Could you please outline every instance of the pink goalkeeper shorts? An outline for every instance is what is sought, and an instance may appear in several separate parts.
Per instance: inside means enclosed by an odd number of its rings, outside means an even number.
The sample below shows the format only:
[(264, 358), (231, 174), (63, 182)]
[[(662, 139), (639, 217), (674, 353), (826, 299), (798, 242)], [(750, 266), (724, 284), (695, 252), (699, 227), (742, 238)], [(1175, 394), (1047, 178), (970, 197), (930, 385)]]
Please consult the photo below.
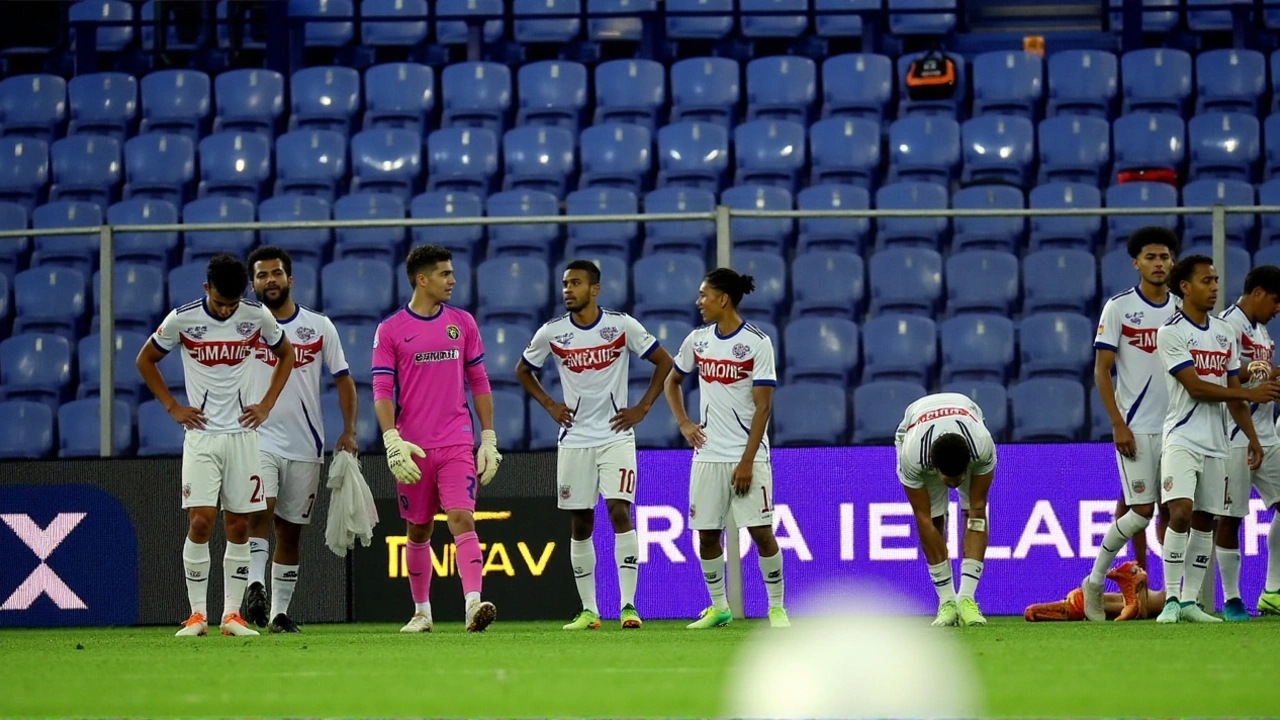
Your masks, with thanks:
[(425, 449), (425, 458), (413, 458), (422, 472), (421, 480), (411, 485), (397, 483), (400, 517), (408, 522), (418, 525), (424, 525), (430, 522), (438, 510), (452, 510), (459, 509), (474, 511), (477, 481), (474, 460), (471, 447), (467, 445), (455, 445), (438, 448)]

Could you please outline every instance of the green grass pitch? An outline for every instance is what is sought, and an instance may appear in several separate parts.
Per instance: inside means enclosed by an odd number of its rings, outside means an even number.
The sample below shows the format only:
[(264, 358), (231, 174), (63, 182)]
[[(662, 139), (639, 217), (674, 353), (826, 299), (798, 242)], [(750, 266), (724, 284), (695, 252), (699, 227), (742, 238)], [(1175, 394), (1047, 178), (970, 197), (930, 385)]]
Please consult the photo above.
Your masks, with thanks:
[[(693, 632), (674, 622), (650, 622), (640, 631), (623, 631), (611, 623), (594, 632), (566, 633), (555, 623), (499, 623), (484, 635), (466, 635), (458, 625), (440, 625), (432, 635), (406, 636), (390, 625), (314, 625), (293, 636), (174, 638), (172, 628), (21, 630), (0, 631), (0, 716), (118, 717), (123, 716), (483, 716), (713, 716), (722, 713), (720, 687), (736, 650), (761, 621), (738, 622), (717, 631)], [(1153, 622), (1028, 624), (1017, 618), (994, 618), (987, 628), (938, 629), (956, 635), (968, 650), (984, 687), (986, 713), (997, 716), (1264, 716), (1278, 712), (1276, 681), (1280, 668), (1280, 619), (1256, 619), (1246, 624), (1156, 626)], [(945, 681), (946, 668), (921, 668), (921, 681)], [(875, 648), (849, 648), (849, 652), (875, 652)]]

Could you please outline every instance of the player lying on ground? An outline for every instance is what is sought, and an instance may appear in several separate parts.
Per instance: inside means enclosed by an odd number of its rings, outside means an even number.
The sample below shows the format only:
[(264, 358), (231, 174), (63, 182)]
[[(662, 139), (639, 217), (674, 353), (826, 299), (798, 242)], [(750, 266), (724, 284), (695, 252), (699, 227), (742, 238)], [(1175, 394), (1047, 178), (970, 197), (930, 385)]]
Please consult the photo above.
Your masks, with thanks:
[[(1156, 615), (1166, 600), (1164, 591), (1151, 591), (1148, 587), (1146, 571), (1135, 561), (1129, 561), (1105, 573), (1105, 578), (1115, 581), (1120, 589), (1120, 593), (1104, 593), (1102, 597), (1105, 619), (1118, 621), (1150, 619)], [(1082, 588), (1075, 588), (1061, 601), (1029, 605), (1024, 612), (1024, 619), (1029, 622), (1081, 621), (1086, 620)]]

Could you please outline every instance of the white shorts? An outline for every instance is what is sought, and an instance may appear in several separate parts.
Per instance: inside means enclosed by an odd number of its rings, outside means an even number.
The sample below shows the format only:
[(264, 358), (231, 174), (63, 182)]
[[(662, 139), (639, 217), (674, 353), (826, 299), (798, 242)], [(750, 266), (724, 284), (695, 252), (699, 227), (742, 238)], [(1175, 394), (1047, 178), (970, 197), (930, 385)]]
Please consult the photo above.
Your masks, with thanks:
[(557, 472), (558, 508), (564, 510), (583, 510), (592, 509), (596, 506), (597, 498), (602, 496), (607, 500), (621, 500), (634, 504), (637, 462), (634, 438), (628, 436), (602, 446), (591, 448), (559, 448), (557, 456)]
[(1181, 499), (1191, 499), (1195, 509), (1217, 515), (1223, 514), (1224, 498), (1227, 492), (1228, 470), (1228, 458), (1210, 457), (1180, 445), (1168, 445), (1163, 450), (1161, 467), (1163, 476), (1161, 499), (1163, 503)]
[(1161, 434), (1134, 434), (1136, 456), (1131, 459), (1116, 452), (1117, 461), (1125, 504), (1129, 506), (1153, 504), (1160, 502), (1160, 473), (1163, 438)]
[(1265, 504), (1270, 507), (1280, 501), (1280, 445), (1265, 447), (1262, 463), (1257, 470), (1250, 470), (1247, 461), (1247, 448), (1239, 447), (1231, 447), (1226, 486), (1226, 496), (1230, 502), (1223, 504), (1215, 514), (1228, 517), (1243, 518), (1249, 514), (1250, 487), (1256, 487)]
[[(948, 508), (950, 497), (950, 488), (942, 482), (940, 478), (924, 480), (923, 487), (929, 494), (931, 514), (932, 518), (944, 517), (948, 515)], [(969, 507), (969, 494), (971, 483), (971, 478), (967, 478), (955, 488), (959, 496), (959, 509), (966, 512)], [(912, 487), (903, 483), (904, 487)]]
[(257, 433), (252, 431), (229, 433), (212, 433), (189, 431), (185, 433), (182, 462), (182, 508), (203, 507), (217, 507), (220, 501), (224, 511), (241, 514), (257, 512), (266, 509), (266, 490), (261, 473)]
[(298, 525), (308, 525), (318, 491), (323, 463), (292, 460), (261, 450), (260, 455), (262, 475), (267, 498), (275, 499), (274, 515), (286, 521)]
[(753, 462), (751, 486), (746, 495), (738, 496), (731, 487), (733, 474), (738, 462), (692, 462), (689, 496), (689, 528), (695, 530), (724, 530), (731, 516), (737, 527), (772, 526), (774, 501), (771, 464), (767, 460)]

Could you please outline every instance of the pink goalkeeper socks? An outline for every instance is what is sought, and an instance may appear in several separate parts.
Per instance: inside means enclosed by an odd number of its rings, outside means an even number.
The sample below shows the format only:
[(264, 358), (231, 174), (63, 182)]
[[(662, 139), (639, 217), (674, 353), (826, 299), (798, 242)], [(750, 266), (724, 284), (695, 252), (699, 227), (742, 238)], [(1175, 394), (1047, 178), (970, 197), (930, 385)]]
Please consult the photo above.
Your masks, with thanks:
[(416, 543), (411, 541), (406, 544), (406, 567), (408, 571), (412, 597), (415, 603), (424, 603), (429, 602), (429, 595), (433, 569), (430, 543)]
[(483, 560), (479, 541), (475, 532), (471, 531), (455, 537), (456, 558), (458, 570), (462, 583), (464, 595), (472, 593), (479, 594), (481, 590), (483, 569)]

